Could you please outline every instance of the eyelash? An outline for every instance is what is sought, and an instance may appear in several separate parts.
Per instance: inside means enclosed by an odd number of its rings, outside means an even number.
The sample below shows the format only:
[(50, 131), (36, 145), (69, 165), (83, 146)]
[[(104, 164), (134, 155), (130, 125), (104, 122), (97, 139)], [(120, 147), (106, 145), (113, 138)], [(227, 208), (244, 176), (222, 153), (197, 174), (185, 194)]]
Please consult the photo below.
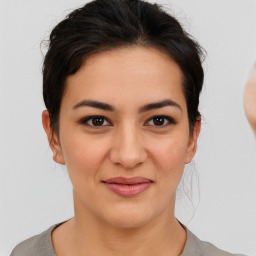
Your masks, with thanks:
[[(164, 123), (166, 124), (162, 125), (145, 125), (148, 126), (154, 126), (160, 128), (162, 128), (168, 125), (174, 125), (178, 123), (172, 118), (168, 116), (162, 115), (155, 115), (146, 121), (146, 123), (147, 123), (155, 118), (163, 118), (165, 119)], [(93, 118), (99, 118), (104, 119), (104, 125), (105, 121), (106, 121), (111, 124), (111, 122), (106, 118), (103, 116), (97, 115), (95, 116), (91, 116), (84, 118), (78, 122), (81, 123), (83, 125), (84, 125), (95, 128), (100, 128), (106, 126), (111, 126), (109, 125), (105, 125), (95, 126), (92, 124), (88, 124), (88, 122), (93, 120)], [(167, 124), (166, 122), (167, 119)]]

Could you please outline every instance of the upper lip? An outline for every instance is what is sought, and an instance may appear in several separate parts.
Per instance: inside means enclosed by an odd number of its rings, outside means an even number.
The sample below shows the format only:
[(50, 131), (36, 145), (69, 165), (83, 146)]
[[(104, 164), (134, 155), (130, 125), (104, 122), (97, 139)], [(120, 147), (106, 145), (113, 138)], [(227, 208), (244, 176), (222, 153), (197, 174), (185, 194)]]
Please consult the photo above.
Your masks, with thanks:
[(153, 181), (149, 179), (144, 177), (133, 177), (129, 178), (121, 177), (113, 177), (115, 178), (111, 178), (103, 181), (103, 182), (108, 183), (125, 184), (131, 185), (131, 184), (148, 183)]

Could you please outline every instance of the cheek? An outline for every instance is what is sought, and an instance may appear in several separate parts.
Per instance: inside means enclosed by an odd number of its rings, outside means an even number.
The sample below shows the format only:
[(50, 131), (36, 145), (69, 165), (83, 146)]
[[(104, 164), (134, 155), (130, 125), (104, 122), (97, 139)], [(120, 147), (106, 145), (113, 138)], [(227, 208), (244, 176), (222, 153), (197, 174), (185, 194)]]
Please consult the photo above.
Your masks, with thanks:
[(71, 178), (82, 178), (85, 176), (94, 176), (95, 179), (97, 179), (97, 175), (101, 165), (105, 157), (108, 152), (108, 141), (98, 138), (93, 138), (84, 134), (80, 134), (76, 135), (69, 136), (62, 139), (62, 149), (65, 162)]
[[(187, 153), (187, 142), (183, 135), (182, 139), (178, 137), (172, 138), (164, 139), (160, 141), (158, 139), (151, 144), (152, 146), (150, 151), (156, 166), (158, 170), (157, 174), (157, 178), (162, 185), (168, 183), (172, 188), (176, 188), (181, 178), (183, 171), (186, 159)], [(163, 188), (165, 187), (167, 186), (163, 186)]]
[(169, 139), (165, 139), (161, 141), (159, 140), (155, 141), (151, 144), (152, 146), (150, 150), (151, 154), (155, 156), (155, 160), (157, 161), (159, 165), (161, 165), (164, 170), (168, 171), (168, 168), (174, 167), (180, 164), (184, 166), (187, 153), (187, 144), (185, 140), (183, 139), (181, 140), (177, 138), (171, 138)]

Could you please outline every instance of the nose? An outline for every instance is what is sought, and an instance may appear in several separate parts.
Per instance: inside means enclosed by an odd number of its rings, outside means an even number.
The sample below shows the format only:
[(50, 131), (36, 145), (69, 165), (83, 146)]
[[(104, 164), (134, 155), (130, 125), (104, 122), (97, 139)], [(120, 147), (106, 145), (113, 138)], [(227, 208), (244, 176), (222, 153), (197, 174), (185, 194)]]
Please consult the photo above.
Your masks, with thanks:
[(113, 136), (113, 141), (109, 156), (111, 161), (116, 165), (120, 165), (126, 169), (132, 169), (141, 164), (146, 160), (147, 156), (142, 136), (136, 127), (132, 127), (131, 125), (127, 125), (124, 127), (120, 127)]

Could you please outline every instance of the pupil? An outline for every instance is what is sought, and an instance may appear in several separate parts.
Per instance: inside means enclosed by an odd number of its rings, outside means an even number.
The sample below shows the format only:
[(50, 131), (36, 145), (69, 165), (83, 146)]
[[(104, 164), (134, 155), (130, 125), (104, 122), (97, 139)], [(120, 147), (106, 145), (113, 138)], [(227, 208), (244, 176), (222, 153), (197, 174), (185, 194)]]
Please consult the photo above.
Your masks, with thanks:
[(153, 119), (154, 125), (160, 126), (164, 124), (164, 118), (162, 117), (156, 117)]
[(92, 121), (93, 125), (97, 126), (101, 126), (104, 122), (104, 118), (100, 117), (96, 117), (92, 119)]

